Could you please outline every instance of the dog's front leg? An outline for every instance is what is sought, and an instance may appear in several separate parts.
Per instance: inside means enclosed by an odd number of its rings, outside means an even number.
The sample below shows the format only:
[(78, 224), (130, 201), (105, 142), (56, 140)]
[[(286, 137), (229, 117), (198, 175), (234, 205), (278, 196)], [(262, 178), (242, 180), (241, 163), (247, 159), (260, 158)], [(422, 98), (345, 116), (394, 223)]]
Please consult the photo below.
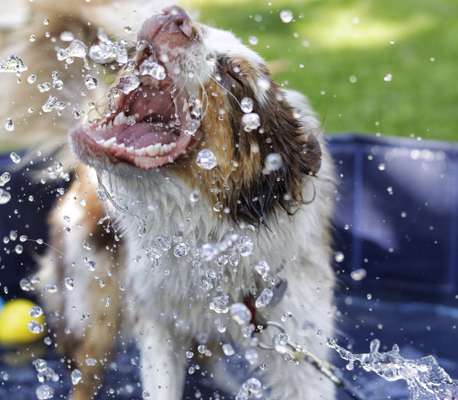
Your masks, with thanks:
[(138, 346), (140, 351), (141, 365), (141, 373), (143, 389), (143, 398), (150, 400), (180, 400), (183, 394), (185, 378), (186, 361), (184, 341), (178, 339), (173, 335), (169, 329), (160, 323), (154, 322), (143, 323), (137, 334)]
[[(327, 337), (332, 337), (334, 328), (333, 315), (333, 278), (325, 264), (314, 264), (302, 261), (299, 268), (290, 275), (284, 277), (288, 284), (286, 293), (279, 303), (272, 308), (261, 312), (261, 314), (265, 320), (282, 321), (283, 326), (291, 340), (304, 346), (316, 356), (324, 361), (329, 359), (329, 349), (326, 344)], [(263, 383), (270, 389), (266, 392), (268, 400), (335, 400), (335, 388), (332, 382), (306, 362), (297, 363), (284, 360), (281, 354), (274, 351), (264, 353), (265, 372)], [(268, 328), (262, 337), (267, 343), (271, 343), (274, 335), (279, 334), (275, 328)], [(314, 277), (313, 284), (309, 284), (312, 280), (310, 276)]]

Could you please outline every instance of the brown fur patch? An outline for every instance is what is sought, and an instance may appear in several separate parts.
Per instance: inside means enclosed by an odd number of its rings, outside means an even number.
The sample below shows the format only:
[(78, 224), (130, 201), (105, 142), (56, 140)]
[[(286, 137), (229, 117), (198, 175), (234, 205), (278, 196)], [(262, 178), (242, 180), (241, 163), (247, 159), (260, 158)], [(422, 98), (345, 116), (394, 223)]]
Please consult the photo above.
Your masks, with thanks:
[[(171, 167), (180, 177), (205, 194), (216, 212), (222, 215), (228, 214), (233, 221), (268, 225), (267, 219), (281, 209), (290, 214), (303, 204), (302, 191), (305, 177), (318, 174), (321, 163), (321, 150), (317, 139), (311, 134), (306, 134), (291, 106), (283, 99), (281, 90), (271, 81), (264, 103), (256, 102), (257, 80), (261, 77), (270, 80), (267, 70), (257, 70), (249, 63), (243, 60), (221, 60), (219, 74), (221, 78), (221, 86), (211, 81), (205, 88), (208, 99), (204, 107), (207, 111), (203, 119), (201, 129), (202, 140), (188, 158)], [(254, 100), (254, 110), (261, 118), (261, 128), (250, 132), (244, 130), (241, 122), (243, 114), (239, 104), (245, 96)], [(197, 151), (203, 148), (208, 148), (214, 153), (218, 161), (218, 166), (209, 172), (198, 167), (195, 162)], [(279, 170), (268, 173), (263, 173), (265, 159), (271, 152), (281, 155), (283, 165)]]
[[(74, 202), (76, 207), (80, 207), (83, 212), (81, 218), (72, 220), (73, 228), (83, 229), (87, 234), (85, 239), (92, 248), (91, 253), (97, 264), (97, 279), (93, 280), (87, 294), (90, 305), (90, 314), (86, 322), (87, 326), (82, 337), (65, 334), (65, 322), (62, 317), (58, 320), (57, 333), (58, 344), (72, 365), (80, 370), (83, 378), (82, 382), (75, 387), (71, 396), (71, 400), (85, 400), (90, 399), (96, 394), (101, 383), (104, 368), (112, 354), (121, 319), (121, 310), (119, 284), (119, 274), (124, 262), (122, 252), (121, 243), (115, 241), (114, 234), (108, 226), (99, 222), (105, 215), (103, 205), (97, 197), (95, 186), (89, 178), (89, 168), (79, 165), (74, 173), (76, 177), (66, 194), (52, 212), (50, 220), (52, 253), (57, 271), (58, 286), (64, 291), (64, 280), (67, 270), (72, 267), (64, 264), (63, 256), (67, 251), (63, 238), (66, 234), (60, 208), (65, 201)], [(63, 317), (66, 306), (64, 295), (57, 312)], [(97, 360), (95, 366), (89, 365), (85, 362), (90, 358)], [(108, 257), (96, 259), (100, 252)], [(83, 243), (74, 243), (76, 247)], [(106, 263), (106, 258), (111, 261)]]

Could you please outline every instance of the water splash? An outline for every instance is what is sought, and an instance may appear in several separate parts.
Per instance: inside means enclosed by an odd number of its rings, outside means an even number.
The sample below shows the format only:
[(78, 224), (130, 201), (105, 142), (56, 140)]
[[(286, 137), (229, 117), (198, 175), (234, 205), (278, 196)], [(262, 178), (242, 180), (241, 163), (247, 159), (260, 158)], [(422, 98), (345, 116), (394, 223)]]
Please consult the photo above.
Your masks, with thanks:
[(458, 381), (454, 381), (432, 356), (427, 356), (416, 360), (404, 358), (400, 353), (398, 345), (394, 345), (390, 351), (384, 352), (380, 352), (380, 341), (376, 339), (370, 343), (370, 353), (355, 354), (338, 345), (334, 338), (328, 341), (328, 345), (338, 353), (340, 357), (348, 362), (347, 369), (352, 370), (357, 362), (366, 372), (373, 372), (387, 381), (395, 381), (402, 380), (406, 381), (410, 393), (409, 400), (458, 400)]
[(24, 63), (22, 59), (15, 55), (11, 55), (4, 61), (0, 63), (0, 72), (14, 73), (19, 74), (27, 70), (27, 66)]
[(89, 56), (95, 63), (102, 64), (110, 63), (115, 61), (121, 65), (127, 64), (128, 58), (127, 45), (125, 41), (120, 41), (118, 42), (110, 40), (110, 38), (102, 31), (98, 31), (98, 38), (99, 42), (91, 46), (89, 50)]

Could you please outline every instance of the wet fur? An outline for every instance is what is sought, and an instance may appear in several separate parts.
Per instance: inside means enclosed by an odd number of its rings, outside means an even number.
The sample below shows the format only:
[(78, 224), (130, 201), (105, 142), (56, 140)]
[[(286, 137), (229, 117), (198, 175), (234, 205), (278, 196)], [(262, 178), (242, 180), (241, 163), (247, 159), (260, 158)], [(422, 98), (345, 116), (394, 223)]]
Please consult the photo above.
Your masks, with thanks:
[[(74, 183), (52, 213), (50, 224), (52, 230), (51, 249), (42, 261), (40, 275), (43, 289), (48, 283), (58, 284), (59, 292), (53, 295), (43, 290), (43, 297), (58, 330), (60, 343), (68, 358), (83, 373), (83, 382), (75, 387), (72, 396), (73, 400), (89, 399), (99, 390), (103, 369), (113, 353), (114, 339), (123, 328), (136, 339), (142, 357), (142, 380), (144, 389), (154, 400), (178, 400), (181, 396), (185, 377), (186, 353), (194, 344), (196, 339), (206, 336), (213, 347), (219, 347), (223, 341), (232, 340), (242, 345), (239, 330), (230, 325), (227, 337), (222, 338), (215, 332), (215, 316), (208, 311), (208, 298), (199, 292), (200, 277), (208, 271), (206, 264), (194, 270), (178, 259), (170, 258), (154, 269), (144, 254), (159, 234), (182, 235), (194, 246), (219, 239), (229, 230), (251, 236), (255, 244), (255, 253), (248, 259), (242, 259), (238, 270), (224, 282), (224, 290), (237, 302), (262, 286), (252, 267), (253, 262), (265, 259), (289, 285), (286, 295), (275, 308), (259, 311), (259, 318), (278, 320), (288, 311), (295, 316), (286, 323), (287, 330), (321, 358), (328, 357), (324, 340), (333, 333), (333, 292), (334, 278), (330, 265), (331, 246), (329, 221), (332, 208), (334, 171), (318, 122), (305, 99), (299, 94), (281, 89), (274, 84), (267, 90), (259, 90), (255, 77), (269, 75), (265, 65), (257, 55), (235, 42), (218, 61), (218, 69), (223, 77), (221, 84), (207, 83), (203, 88), (209, 97), (208, 111), (202, 125), (204, 136), (200, 146), (211, 148), (219, 160), (219, 166), (209, 173), (197, 168), (194, 162), (196, 151), (163, 172), (142, 172), (120, 164), (111, 171), (97, 162), (90, 161), (115, 197), (118, 209), (108, 202), (103, 205), (96, 198), (96, 181), (92, 169), (78, 165)], [(308, 366), (296, 366), (271, 353), (260, 353), (261, 359), (268, 366), (262, 375), (271, 399), (334, 399), (334, 387)], [(64, 8), (42, 8), (35, 20), (46, 14), (52, 23), (47, 29), (56, 34), (74, 25), (84, 41), (95, 35), (95, 25), (102, 25), (109, 30), (114, 24), (113, 14), (87, 13), (76, 3), (70, 16)], [(244, 96), (256, 99), (255, 109), (263, 121), (264, 133), (244, 133), (240, 125), (241, 113), (239, 103)], [(35, 133), (49, 134), (51, 125), (57, 137), (75, 123), (66, 116), (55, 125), (49, 120), (37, 119), (38, 125), (25, 118), (21, 129), (29, 139)], [(272, 152), (280, 154), (285, 162), (282, 169), (268, 175), (262, 173), (264, 156)], [(44, 39), (28, 49), (30, 59), (45, 63), (42, 51), (53, 53), (52, 45)], [(14, 91), (15, 105), (27, 106), (24, 85)], [(223, 41), (214, 40), (206, 47), (217, 47), (228, 40), (228, 33), (214, 31), (215, 37), (221, 36)], [(74, 64), (64, 77), (70, 88), (77, 85), (70, 76), (79, 70)], [(202, 197), (197, 204), (190, 204), (190, 195), (196, 188)], [(54, 66), (42, 63), (43, 80), (47, 79)], [(64, 280), (69, 277), (75, 278), (75, 290), (66, 290)], [(113, 227), (101, 221), (107, 212), (113, 217)], [(44, 101), (43, 96), (34, 96), (31, 100), (38, 108)], [(95, 272), (89, 271), (85, 256), (96, 263)], [(225, 212), (214, 212), (216, 202), (224, 204)], [(223, 120), (218, 119), (218, 108), (227, 110)], [(236, 76), (231, 75), (235, 64), (243, 72)], [(86, 361), (91, 357), (97, 360), (96, 366), (89, 366)], [(85, 21), (93, 15), (93, 24), (89, 29)], [(247, 224), (253, 224), (258, 231), (247, 230)], [(124, 24), (117, 21), (113, 34)], [(82, 242), (88, 243), (90, 250), (83, 249)], [(70, 216), (70, 222), (65, 222), (64, 216)], [(230, 381), (224, 377), (218, 381)]]

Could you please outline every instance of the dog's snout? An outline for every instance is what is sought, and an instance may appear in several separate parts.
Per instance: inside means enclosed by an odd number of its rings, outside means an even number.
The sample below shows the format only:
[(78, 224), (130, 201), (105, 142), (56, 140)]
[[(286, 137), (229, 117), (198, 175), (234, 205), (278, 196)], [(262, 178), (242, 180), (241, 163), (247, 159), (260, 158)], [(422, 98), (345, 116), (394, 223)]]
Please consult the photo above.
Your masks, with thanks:
[(184, 9), (178, 6), (174, 6), (164, 9), (163, 13), (166, 18), (164, 29), (174, 31), (178, 31), (182, 33), (189, 38), (192, 36), (192, 30), (191, 19)]
[(158, 41), (163, 43), (168, 42), (169, 46), (173, 47), (184, 46), (192, 40), (194, 31), (191, 18), (190, 17), (185, 10), (177, 6), (164, 8), (161, 13), (152, 17), (145, 22), (139, 34), (139, 39), (147, 40), (151, 42)]

